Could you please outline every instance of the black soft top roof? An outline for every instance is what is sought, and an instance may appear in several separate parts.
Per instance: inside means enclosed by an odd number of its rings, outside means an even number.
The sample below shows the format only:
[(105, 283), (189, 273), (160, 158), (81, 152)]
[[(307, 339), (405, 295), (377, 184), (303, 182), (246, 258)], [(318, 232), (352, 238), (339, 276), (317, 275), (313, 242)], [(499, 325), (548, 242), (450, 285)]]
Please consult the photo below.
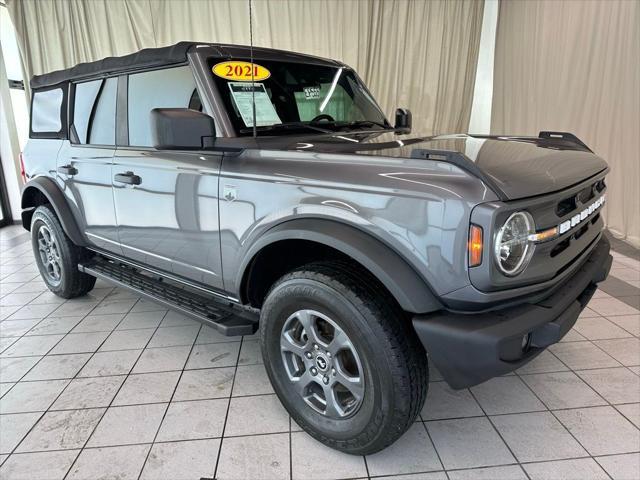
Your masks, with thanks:
[[(150, 68), (187, 62), (187, 53), (192, 47), (199, 46), (209, 47), (212, 51), (209, 53), (222, 57), (249, 57), (250, 47), (239, 45), (213, 44), (198, 42), (184, 41), (165, 47), (144, 49), (132, 54), (118, 57), (109, 57), (93, 62), (82, 63), (70, 68), (32, 77), (30, 83), (31, 89), (38, 89), (56, 85), (68, 81), (122, 72), (130, 70)], [(291, 61), (305, 62), (335, 66), (343, 64), (336, 61), (298, 53), (259, 47), (254, 47), (254, 59), (275, 59)]]

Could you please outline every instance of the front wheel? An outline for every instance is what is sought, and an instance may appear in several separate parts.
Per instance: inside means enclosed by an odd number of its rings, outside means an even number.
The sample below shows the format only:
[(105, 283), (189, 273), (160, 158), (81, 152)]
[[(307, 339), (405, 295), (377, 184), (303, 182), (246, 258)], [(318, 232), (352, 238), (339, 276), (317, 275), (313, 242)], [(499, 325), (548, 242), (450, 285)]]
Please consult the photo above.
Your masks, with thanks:
[(267, 373), (278, 396), (295, 421), (306, 431), (318, 440), (335, 449), (352, 454), (369, 454), (381, 450), (399, 438), (413, 423), (424, 403), (428, 382), (427, 356), (406, 318), (393, 300), (368, 274), (351, 265), (331, 262), (310, 264), (284, 276), (272, 287), (263, 305), (260, 322), (262, 350)]
[(31, 232), (33, 252), (42, 278), (50, 291), (60, 297), (68, 299), (84, 295), (94, 288), (96, 278), (78, 270), (78, 263), (88, 258), (90, 254), (87, 250), (74, 244), (67, 236), (57, 216), (49, 206), (43, 205), (36, 208), (31, 221)]

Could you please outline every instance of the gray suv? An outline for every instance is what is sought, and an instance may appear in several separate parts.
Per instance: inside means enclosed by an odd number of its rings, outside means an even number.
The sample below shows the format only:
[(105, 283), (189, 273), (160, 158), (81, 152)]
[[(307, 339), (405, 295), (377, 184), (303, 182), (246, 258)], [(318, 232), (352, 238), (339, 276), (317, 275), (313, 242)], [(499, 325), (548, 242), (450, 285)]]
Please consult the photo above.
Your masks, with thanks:
[(99, 278), (180, 311), (228, 335), (250, 335), (258, 329), (266, 372), (282, 403), (302, 428), (328, 446), (354, 454), (373, 453), (393, 443), (415, 420), (427, 396), (430, 360), (452, 388), (468, 387), (519, 368), (565, 335), (610, 269), (609, 245), (602, 233), (607, 164), (571, 133), (543, 132), (537, 137), (460, 135), (411, 137), (411, 113), (399, 108), (392, 126), (356, 72), (340, 62), (289, 52), (243, 46), (185, 43), (86, 64), (32, 78), (31, 135), (23, 155), (22, 225), (31, 232), (39, 270), (50, 290), (64, 299), (85, 295)]

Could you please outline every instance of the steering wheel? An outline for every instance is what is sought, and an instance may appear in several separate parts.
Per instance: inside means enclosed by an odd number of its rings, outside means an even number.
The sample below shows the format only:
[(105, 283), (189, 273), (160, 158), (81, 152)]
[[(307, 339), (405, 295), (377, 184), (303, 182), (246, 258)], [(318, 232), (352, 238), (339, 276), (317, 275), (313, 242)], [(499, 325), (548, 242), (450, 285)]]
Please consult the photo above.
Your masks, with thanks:
[(331, 115), (325, 114), (322, 114), (318, 115), (311, 120), (311, 124), (312, 123), (320, 122), (322, 120), (326, 120), (332, 122), (334, 122), (335, 121), (333, 117)]

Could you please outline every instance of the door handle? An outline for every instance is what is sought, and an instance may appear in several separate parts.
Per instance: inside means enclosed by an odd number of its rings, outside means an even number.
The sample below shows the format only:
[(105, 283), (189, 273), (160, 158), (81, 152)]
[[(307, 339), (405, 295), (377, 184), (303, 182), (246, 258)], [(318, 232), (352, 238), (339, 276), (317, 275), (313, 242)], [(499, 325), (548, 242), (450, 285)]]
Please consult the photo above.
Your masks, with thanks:
[(118, 182), (133, 185), (137, 185), (141, 184), (141, 177), (137, 175), (130, 171), (125, 172), (114, 175), (114, 180)]
[(70, 165), (65, 165), (57, 168), (57, 172), (71, 176), (77, 175), (78, 171), (75, 167), (74, 167)]

